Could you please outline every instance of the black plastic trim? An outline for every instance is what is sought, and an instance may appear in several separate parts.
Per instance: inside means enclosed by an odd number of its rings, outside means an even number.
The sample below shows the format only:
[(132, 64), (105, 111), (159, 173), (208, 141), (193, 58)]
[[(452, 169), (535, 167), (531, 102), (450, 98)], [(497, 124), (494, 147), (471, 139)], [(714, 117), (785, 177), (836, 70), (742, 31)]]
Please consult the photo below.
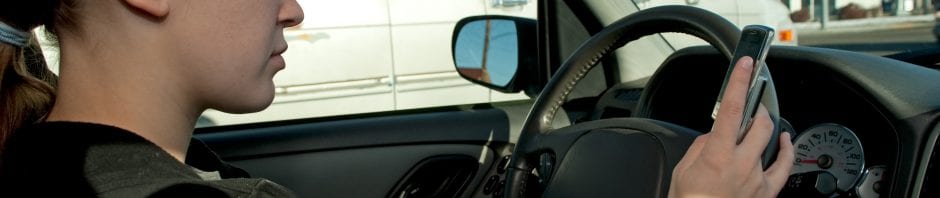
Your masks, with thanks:
[(398, 183), (389, 193), (387, 197), (391, 198), (408, 197), (458, 197), (469, 185), (478, 171), (479, 167), (477, 158), (465, 155), (443, 155), (429, 157), (416, 164)]
[(368, 147), (404, 145), (450, 143), (483, 145), (489, 143), (509, 143), (509, 125), (507, 115), (500, 109), (483, 110), (438, 112), (388, 117), (380, 117), (344, 120), (328, 122), (286, 125), (262, 128), (254, 128), (228, 131), (223, 133), (206, 133), (194, 135), (216, 151), (222, 158), (230, 160), (315, 151)]

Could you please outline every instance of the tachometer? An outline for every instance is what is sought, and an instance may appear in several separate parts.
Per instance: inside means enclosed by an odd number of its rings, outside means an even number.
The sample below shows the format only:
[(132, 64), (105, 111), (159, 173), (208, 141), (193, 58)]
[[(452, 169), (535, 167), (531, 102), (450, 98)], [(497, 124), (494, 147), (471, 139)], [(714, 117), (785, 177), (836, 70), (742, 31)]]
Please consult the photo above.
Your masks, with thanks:
[(850, 191), (859, 179), (864, 168), (864, 153), (858, 138), (850, 129), (838, 124), (827, 123), (814, 126), (809, 129), (798, 136), (794, 144), (795, 148), (795, 162), (790, 175), (815, 171), (827, 171), (836, 177), (838, 189), (842, 192)]

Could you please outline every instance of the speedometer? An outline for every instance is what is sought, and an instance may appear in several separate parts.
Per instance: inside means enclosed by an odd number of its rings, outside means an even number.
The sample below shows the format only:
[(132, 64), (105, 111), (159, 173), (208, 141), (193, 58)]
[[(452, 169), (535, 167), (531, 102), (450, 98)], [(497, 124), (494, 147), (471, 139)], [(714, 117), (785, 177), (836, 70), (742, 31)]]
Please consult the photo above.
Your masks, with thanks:
[(815, 171), (827, 171), (837, 178), (837, 188), (842, 192), (849, 191), (859, 179), (864, 168), (864, 153), (858, 138), (850, 129), (838, 124), (827, 123), (814, 126), (809, 129), (798, 136), (794, 144), (795, 148), (795, 161), (790, 175)]

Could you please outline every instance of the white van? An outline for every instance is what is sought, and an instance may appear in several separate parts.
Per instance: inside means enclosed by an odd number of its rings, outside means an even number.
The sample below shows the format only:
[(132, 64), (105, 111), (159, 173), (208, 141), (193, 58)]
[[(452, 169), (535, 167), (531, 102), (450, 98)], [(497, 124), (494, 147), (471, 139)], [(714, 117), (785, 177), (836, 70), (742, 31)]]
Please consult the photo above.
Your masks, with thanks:
[[(536, 18), (536, 0), (365, 0), (331, 1), (298, 0), (307, 15), (301, 26), (285, 31), (290, 49), (283, 55), (288, 67), (275, 76), (276, 96), (272, 105), (262, 112), (237, 115), (210, 110), (205, 112), (199, 121), (200, 126), (222, 125), (376, 112), (501, 101), (529, 100), (524, 94), (504, 94), (470, 83), (458, 76), (454, 68), (450, 50), (452, 32), (456, 22), (464, 17), (478, 15), (505, 15)], [(634, 0), (640, 8), (669, 4), (693, 5), (714, 11), (741, 26), (749, 24), (766, 24), (791, 33), (790, 39), (784, 40), (778, 39), (777, 44), (796, 44), (795, 35), (786, 10), (781, 3), (773, 0), (706, 0), (702, 1), (682, 0)], [(670, 52), (686, 46), (705, 44), (703, 42), (676, 35), (666, 35), (667, 52), (651, 51), (634, 52), (632, 56), (645, 57), (641, 63), (627, 62), (627, 64), (659, 64)], [(649, 76), (653, 71), (622, 71), (634, 73), (638, 80)], [(648, 59), (650, 52), (661, 59)], [(782, 8), (782, 12), (770, 11)], [(750, 10), (764, 10), (755, 13)]]

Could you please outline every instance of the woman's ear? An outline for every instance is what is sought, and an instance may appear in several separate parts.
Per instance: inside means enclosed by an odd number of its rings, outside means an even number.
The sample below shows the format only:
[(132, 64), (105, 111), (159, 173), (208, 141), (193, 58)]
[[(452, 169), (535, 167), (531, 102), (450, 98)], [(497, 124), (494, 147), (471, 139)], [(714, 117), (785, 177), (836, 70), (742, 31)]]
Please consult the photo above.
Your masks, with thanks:
[(123, 0), (131, 7), (138, 10), (144, 14), (150, 15), (156, 18), (163, 18), (168, 14), (169, 10), (169, 4), (167, 0)]

